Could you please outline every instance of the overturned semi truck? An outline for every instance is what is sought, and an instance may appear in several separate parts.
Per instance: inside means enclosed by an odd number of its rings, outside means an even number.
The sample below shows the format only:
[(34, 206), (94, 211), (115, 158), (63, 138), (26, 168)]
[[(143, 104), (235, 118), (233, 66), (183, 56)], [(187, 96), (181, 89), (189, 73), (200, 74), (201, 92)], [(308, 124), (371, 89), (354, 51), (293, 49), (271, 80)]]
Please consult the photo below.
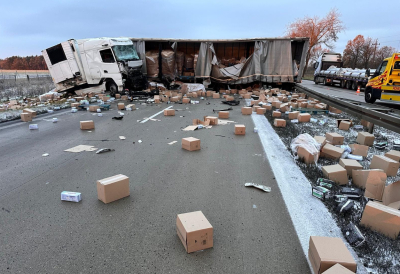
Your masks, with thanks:
[(45, 60), (58, 92), (77, 93), (99, 92), (107, 90), (112, 94), (117, 93), (139, 93), (148, 88), (148, 81), (160, 82), (168, 86), (176, 81), (201, 83), (217, 88), (221, 86), (250, 85), (256, 83), (263, 85), (293, 85), (300, 81), (305, 65), (305, 57), (309, 44), (309, 38), (265, 38), (214, 40), (194, 39), (130, 38), (126, 37), (114, 38), (72, 39), (42, 51)]

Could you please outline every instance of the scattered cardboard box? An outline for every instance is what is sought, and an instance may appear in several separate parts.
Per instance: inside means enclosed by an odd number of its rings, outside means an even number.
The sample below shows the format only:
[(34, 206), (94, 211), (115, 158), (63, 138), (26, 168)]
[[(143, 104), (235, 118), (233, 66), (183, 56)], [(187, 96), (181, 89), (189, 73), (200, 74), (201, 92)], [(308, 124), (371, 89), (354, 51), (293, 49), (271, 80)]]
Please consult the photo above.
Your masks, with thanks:
[(164, 116), (175, 116), (175, 109), (165, 109), (164, 112)]
[(115, 98), (118, 99), (122, 98), (121, 97), (121, 95), (119, 94), (115, 94)]
[(97, 185), (98, 199), (106, 204), (117, 200), (121, 199), (130, 195), (129, 182), (129, 178), (124, 175), (120, 174), (97, 181)]
[(370, 228), (373, 230), (383, 234), (395, 240), (398, 236), (400, 232), (400, 211), (395, 209), (373, 201), (369, 201), (365, 207), (360, 223), (360, 224)]
[(341, 121), (338, 128), (341, 130), (349, 130), (351, 125), (351, 122), (347, 121)]
[(324, 145), (321, 150), (321, 157), (332, 159), (339, 159), (344, 152), (344, 149), (332, 145), (327, 143), (327, 144)]
[(242, 107), (241, 110), (243, 115), (251, 115), (252, 113), (252, 108), (250, 107)]
[(281, 115), (282, 115), (280, 111), (273, 111), (272, 113), (272, 117), (281, 117)]
[(213, 91), (206, 91), (206, 95), (207, 97), (211, 97), (213, 93)]
[(321, 150), (324, 145), (325, 147), (326, 141), (326, 137), (322, 136), (314, 136), (314, 138), (321, 146)]
[(130, 109), (131, 111), (136, 110), (136, 108), (135, 104), (130, 104), (126, 106), (126, 109)]
[(400, 181), (397, 181), (385, 187), (382, 199), (383, 204), (389, 207), (393, 208), (397, 210), (400, 210)]
[(322, 169), (324, 176), (328, 179), (338, 183), (338, 184), (343, 185), (347, 184), (348, 182), (347, 171), (341, 165), (337, 164), (335, 165), (323, 166)]
[(341, 265), (337, 263), (321, 274), (354, 274), (354, 272)]
[(384, 193), (385, 185), (387, 177), (385, 173), (382, 170), (376, 169), (374, 170), (353, 170), (352, 173), (353, 180), (353, 184), (365, 190), (364, 196), (372, 199), (382, 201), (383, 193)]
[(177, 215), (176, 226), (177, 233), (181, 241), (184, 246), (187, 253), (189, 253), (213, 247), (213, 228), (212, 226), (201, 211), (195, 211), (197, 212), (186, 213)]
[(220, 98), (220, 94), (218, 93), (213, 93), (213, 98), (215, 99), (219, 99)]
[(24, 122), (28, 122), (32, 121), (32, 114), (30, 113), (21, 113), (20, 116), (22, 121)]
[(183, 98), (182, 101), (183, 104), (187, 104), (190, 103), (190, 98)]
[(186, 138), (182, 138), (182, 148), (189, 151), (195, 151), (200, 150), (200, 139), (199, 139), (192, 137), (188, 137)]
[(118, 103), (117, 108), (118, 106), (118, 110), (124, 110), (125, 108), (125, 104), (123, 103)]
[(355, 170), (362, 170), (363, 168), (363, 167), (360, 163), (355, 160), (349, 159), (340, 159), (339, 164), (340, 165), (345, 168), (349, 177), (352, 177), (352, 171)]
[(370, 169), (382, 169), (387, 175), (388, 176), (396, 176), (400, 166), (400, 163), (388, 157), (384, 156), (374, 155), (371, 161), (370, 165)]
[(342, 111), (338, 109), (333, 107), (329, 107), (329, 112), (333, 113), (338, 114), (342, 113)]
[(71, 103), (71, 107), (75, 107), (75, 108), (79, 107), (80, 104), (78, 103)]
[(229, 117), (229, 111), (219, 111), (218, 116), (218, 118), (223, 119), (228, 119)]
[(218, 125), (218, 117), (210, 116), (205, 116), (204, 118), (204, 122), (205, 121), (209, 120), (210, 121), (209, 125)]
[(234, 97), (232, 96), (227, 96), (226, 99), (226, 101), (234, 101)]
[(121, 95), (121, 100), (128, 100), (128, 96), (127, 95), (123, 95), (122, 97)]
[(297, 117), (298, 121), (301, 122), (310, 122), (311, 116), (309, 113), (299, 113)]
[(80, 129), (83, 130), (88, 130), (93, 129), (95, 128), (94, 121), (92, 120), (88, 120), (86, 121), (80, 121)]
[(362, 157), (367, 157), (368, 153), (368, 148), (370, 147), (363, 145), (355, 144), (351, 144), (349, 145), (352, 150), (352, 154), (355, 155), (364, 156)]
[(27, 108), (25, 108), (24, 110), (23, 108), (23, 113), (27, 113), (31, 114), (32, 118), (35, 118), (37, 114), (37, 112), (31, 109)]
[(362, 145), (371, 146), (373, 145), (375, 137), (374, 136), (374, 135), (367, 132), (359, 132), (356, 141), (357, 143)]
[(357, 264), (349, 251), (344, 243), (342, 239), (333, 237), (328, 237), (310, 236), (308, 256), (312, 267), (315, 274), (319, 274), (322, 273), (338, 263), (339, 264), (348, 269), (354, 273), (356, 273), (357, 269)]
[(325, 136), (326, 136), (326, 140), (332, 144), (333, 145), (343, 145), (344, 141), (344, 136), (341, 135), (336, 133), (326, 133)]
[(314, 155), (304, 148), (300, 146), (299, 148), (298, 146), (297, 154), (299, 158), (307, 164), (311, 164), (315, 163), (315, 160), (319, 161), (318, 160), (319, 156), (319, 152), (317, 156), (316, 154), (316, 160)]
[(274, 126), (277, 127), (286, 127), (286, 120), (282, 119), (274, 119)]
[(257, 114), (262, 115), (266, 113), (266, 109), (264, 108), (260, 108), (262, 107), (258, 108), (257, 107), (256, 112)]
[(256, 105), (254, 106), (253, 107), (253, 112), (256, 112), (258, 110), (256, 109), (262, 108), (260, 106)]
[(97, 105), (90, 105), (89, 107), (89, 111), (92, 112), (96, 112), (98, 111), (96, 110), (101, 108)]
[(247, 93), (248, 94), (244, 94), (241, 96), (245, 99), (251, 99), (251, 94)]
[(280, 105), (280, 110), (281, 112), (285, 112), (290, 110), (289, 105), (288, 103), (284, 103)]
[(297, 119), (298, 115), (300, 112), (298, 111), (292, 111), (294, 112), (289, 112), (288, 115), (288, 117), (290, 120)]
[(262, 105), (262, 107), (269, 111), (273, 110), (272, 109), (272, 105), (270, 104), (266, 104)]
[(400, 162), (400, 151), (392, 150), (388, 151), (390, 152), (385, 153), (384, 157), (385, 155), (386, 157), (390, 158), (395, 161)]
[(245, 135), (245, 125), (239, 124), (237, 125), (235, 125), (235, 135)]

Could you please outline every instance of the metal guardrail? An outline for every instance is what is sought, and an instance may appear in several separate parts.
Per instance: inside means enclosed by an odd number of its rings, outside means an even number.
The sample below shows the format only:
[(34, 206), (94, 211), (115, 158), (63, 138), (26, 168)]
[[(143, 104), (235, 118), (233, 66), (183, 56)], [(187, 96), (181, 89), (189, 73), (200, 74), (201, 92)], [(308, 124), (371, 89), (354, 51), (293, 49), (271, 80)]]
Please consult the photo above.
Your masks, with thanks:
[(400, 116), (395, 110), (390, 108), (361, 102), (330, 95), (324, 94), (322, 93), (303, 86), (300, 84), (296, 84), (296, 90), (302, 92), (327, 104), (359, 118), (393, 131), (400, 134)]

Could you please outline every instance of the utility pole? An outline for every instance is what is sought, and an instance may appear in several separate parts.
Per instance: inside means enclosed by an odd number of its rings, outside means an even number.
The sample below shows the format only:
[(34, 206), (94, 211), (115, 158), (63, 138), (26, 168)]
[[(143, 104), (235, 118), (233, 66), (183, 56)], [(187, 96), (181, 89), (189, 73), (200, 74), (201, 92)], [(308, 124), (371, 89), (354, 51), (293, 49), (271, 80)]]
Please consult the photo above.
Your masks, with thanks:
[[(374, 44), (373, 45), (375, 46), (373, 56), (373, 62), (375, 63), (375, 58), (377, 46), (381, 44), (378, 44), (378, 40), (376, 39)], [(376, 66), (374, 63), (375, 68)]]

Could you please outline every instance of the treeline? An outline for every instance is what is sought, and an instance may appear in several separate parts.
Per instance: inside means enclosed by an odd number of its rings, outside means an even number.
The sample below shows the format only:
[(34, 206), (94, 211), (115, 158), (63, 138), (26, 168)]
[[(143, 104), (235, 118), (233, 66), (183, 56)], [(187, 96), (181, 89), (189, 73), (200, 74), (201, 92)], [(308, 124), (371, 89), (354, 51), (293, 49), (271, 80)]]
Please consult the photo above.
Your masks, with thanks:
[(46, 70), (48, 69), (44, 59), (43, 56), (39, 55), (41, 56), (28, 56), (24, 57), (16, 56), (9, 57), (5, 59), (0, 59), (0, 69), (11, 70)]
[(385, 58), (390, 57), (396, 52), (395, 48), (388, 46), (384, 46), (380, 47), (378, 39), (373, 39), (369, 37), (365, 38), (361, 35), (357, 35), (353, 40), (349, 40), (343, 53), (343, 62), (344, 67), (353, 68), (367, 68), (376, 69), (379, 65)]

